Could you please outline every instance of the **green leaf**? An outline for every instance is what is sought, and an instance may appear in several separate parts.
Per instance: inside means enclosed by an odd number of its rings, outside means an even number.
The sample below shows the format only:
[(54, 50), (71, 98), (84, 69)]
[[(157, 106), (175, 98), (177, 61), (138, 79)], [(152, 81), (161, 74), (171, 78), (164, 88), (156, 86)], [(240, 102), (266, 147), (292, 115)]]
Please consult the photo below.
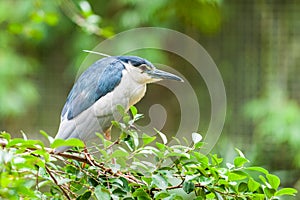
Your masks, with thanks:
[(92, 177), (88, 177), (87, 183), (88, 182), (90, 186), (97, 187), (95, 186), (99, 185), (99, 183), (96, 179)]
[(195, 184), (191, 181), (185, 181), (183, 184), (183, 190), (188, 194), (194, 191), (195, 187)]
[(215, 194), (212, 192), (206, 195), (206, 199), (215, 199)]
[(256, 194), (251, 194), (250, 196), (251, 198), (249, 199), (254, 200), (265, 200), (265, 195), (264, 194), (260, 194), (254, 193)]
[(275, 196), (279, 196), (288, 195), (295, 196), (295, 195), (297, 192), (297, 190), (293, 188), (283, 188), (281, 189), (275, 193)]
[(241, 171), (233, 171), (229, 173), (228, 176), (229, 181), (233, 181), (242, 180), (248, 177), (248, 174), (245, 173)]
[(152, 178), (150, 177), (142, 176), (142, 178), (141, 178), (143, 181), (144, 182), (148, 185), (150, 185), (152, 181)]
[(256, 167), (248, 167), (245, 169), (249, 170), (256, 171), (266, 174), (269, 174), (269, 172), (265, 169), (264, 168), (255, 166)]
[(190, 159), (190, 154), (183, 152), (169, 152), (171, 153), (167, 153), (166, 156), (171, 157), (171, 156), (178, 157), (184, 157)]
[(158, 142), (156, 142), (156, 146), (161, 150), (165, 150), (166, 149), (166, 145)]
[(30, 147), (39, 148), (37, 146), (41, 147), (42, 149), (44, 147), (44, 143), (43, 143), (39, 140), (26, 140), (24, 144), (25, 146)]
[(199, 178), (199, 175), (197, 174), (193, 175), (186, 175), (185, 179), (186, 183), (187, 181), (196, 180), (194, 179)]
[(269, 183), (273, 189), (277, 190), (280, 184), (280, 180), (276, 175), (268, 174), (266, 176), (268, 180)]
[(98, 185), (95, 189), (94, 193), (97, 199), (100, 200), (110, 200), (111, 198), (109, 190), (105, 188), (100, 185)]
[(275, 190), (267, 187), (266, 186), (263, 190), (266, 196), (269, 198), (273, 197), (275, 193)]
[(41, 129), (39, 133), (45, 137), (46, 138), (48, 138), (49, 135), (44, 131), (42, 130)]
[(80, 147), (85, 147), (84, 143), (82, 143), (84, 142), (76, 138), (71, 138), (66, 140), (60, 139), (53, 140), (55, 141), (50, 145), (52, 147), (50, 148), (55, 148), (63, 146), (70, 146), (75, 147), (73, 146)]
[(174, 137), (171, 138), (175, 141), (176, 141), (177, 144), (181, 144), (181, 142), (178, 138)]
[(170, 196), (170, 194), (166, 191), (160, 191), (156, 193), (155, 192), (154, 199), (163, 199)]
[(249, 162), (249, 160), (243, 157), (237, 157), (234, 159), (234, 163), (235, 167), (242, 167), (245, 163)]
[(90, 198), (92, 193), (90, 192), (92, 191), (86, 191), (86, 192), (75, 199), (80, 200), (86, 200)]
[(15, 146), (26, 148), (38, 148), (37, 146), (38, 144), (38, 146), (43, 148), (44, 146), (44, 144), (39, 140), (25, 140), (21, 138), (17, 138), (10, 140), (6, 146), (7, 148)]
[(215, 180), (211, 177), (200, 176), (199, 181), (201, 184), (202, 185), (206, 186), (210, 184)]
[(194, 149), (199, 149), (201, 147), (206, 143), (202, 142), (199, 142), (197, 143), (196, 143), (194, 147), (196, 148)]
[(22, 130), (21, 132), (24, 140), (28, 140), (27, 136)]
[[(164, 200), (184, 200), (180, 193), (181, 192), (176, 190), (174, 191), (173, 192), (170, 196), (163, 199)], [(177, 193), (178, 191), (178, 195)]]
[(11, 140), (10, 140), (6, 146), (8, 148), (15, 146), (17, 144), (21, 144), (25, 142), (24, 139), (20, 138), (15, 138)]
[(134, 131), (130, 131), (130, 135), (131, 135), (133, 139), (134, 145), (135, 148), (133, 149), (137, 149), (137, 148), (139, 144), (139, 138), (138, 133)]
[(121, 157), (125, 157), (129, 156), (129, 153), (123, 150), (118, 149), (114, 151), (111, 156), (113, 158)]
[(64, 178), (60, 177), (57, 181), (57, 184), (60, 185), (61, 185), (71, 182), (72, 180), (68, 178)]
[(135, 116), (138, 112), (136, 107), (135, 106), (131, 106), (130, 109), (131, 112), (133, 117), (135, 117)]
[(124, 106), (118, 105), (117, 104), (117, 108), (118, 112), (122, 115), (120, 116), (124, 116), (122, 117), (126, 116), (126, 113), (124, 108), (122, 107)]
[(0, 135), (0, 137), (6, 139), (8, 142), (11, 138), (10, 134), (5, 132), (1, 132)]
[(214, 165), (218, 165), (222, 163), (223, 159), (224, 158), (218, 158), (218, 155), (216, 154), (212, 155), (211, 156), (212, 164)]
[(245, 157), (241, 150), (240, 150), (236, 148), (235, 149), (238, 153), (240, 157), (245, 158)]
[(134, 139), (131, 135), (127, 135), (126, 139), (125, 137), (124, 139), (125, 143), (130, 150), (130, 151), (134, 151), (132, 150), (136, 149), (135, 142), (134, 144)]
[(51, 184), (51, 181), (49, 180), (44, 180), (46, 181), (42, 181), (38, 183), (38, 187), (41, 188), (47, 186)]
[(194, 143), (195, 144), (199, 143), (202, 139), (202, 138), (201, 134), (197, 133), (192, 133), (192, 139)]
[(167, 180), (165, 178), (158, 174), (154, 174), (153, 176), (152, 174), (152, 185), (156, 185), (159, 189), (165, 190), (167, 188), (168, 184)]
[(39, 133), (47, 139), (49, 143), (52, 143), (54, 140), (54, 138), (48, 135), (45, 131), (42, 130), (41, 129)]
[(114, 196), (122, 196), (126, 195), (126, 191), (123, 190), (122, 187), (117, 187), (119, 188), (114, 189), (112, 193)]
[(193, 153), (197, 160), (198, 161), (202, 164), (201, 165), (207, 166), (209, 163), (209, 158), (207, 156), (196, 151), (193, 152)]
[(43, 156), (46, 162), (49, 162), (49, 157), (50, 157), (49, 153), (45, 150), (41, 149), (36, 149), (38, 150), (35, 150), (31, 153), (34, 154)]
[(155, 147), (147, 146), (143, 147), (145, 148), (140, 148), (138, 152), (138, 154), (142, 154), (142, 155), (146, 156), (146, 154), (158, 155), (156, 154), (159, 152), (158, 149), (156, 149)]
[(134, 197), (138, 197), (138, 199), (149, 200), (151, 200), (151, 198), (148, 193), (141, 188), (140, 188), (136, 190), (135, 190), (132, 195)]
[(248, 190), (248, 186), (247, 185), (245, 182), (241, 182), (238, 187), (238, 191), (241, 192), (246, 192)]
[(248, 187), (251, 192), (255, 192), (260, 186), (260, 183), (256, 182), (253, 178), (249, 178), (248, 185)]
[[(111, 121), (111, 124), (115, 127), (119, 129), (121, 129), (121, 127), (120, 122), (116, 121)], [(98, 134), (100, 134), (99, 132)], [(97, 133), (96, 132), (96, 134), (97, 134)]]
[(144, 115), (142, 114), (136, 114), (134, 117), (134, 121), (138, 121), (140, 119), (144, 117)]
[(131, 118), (129, 118), (131, 117), (127, 115), (123, 117), (123, 120), (125, 124), (128, 124)]
[(150, 143), (156, 139), (156, 137), (154, 136), (152, 137), (144, 133), (142, 135), (143, 144), (144, 146)]
[(113, 142), (109, 140), (106, 140), (103, 135), (104, 134), (101, 134), (97, 132), (95, 133), (98, 138), (102, 141), (104, 149), (105, 148), (106, 148), (112, 144)]
[(265, 184), (269, 184), (268, 183), (264, 176), (260, 175), (259, 176), (260, 180)]
[(130, 189), (129, 185), (128, 180), (122, 177), (118, 178), (122, 181), (123, 189), (128, 192), (130, 191)]
[(167, 142), (167, 138), (165, 134), (161, 132), (156, 129), (155, 130), (160, 136), (163, 142), (163, 144), (166, 144)]

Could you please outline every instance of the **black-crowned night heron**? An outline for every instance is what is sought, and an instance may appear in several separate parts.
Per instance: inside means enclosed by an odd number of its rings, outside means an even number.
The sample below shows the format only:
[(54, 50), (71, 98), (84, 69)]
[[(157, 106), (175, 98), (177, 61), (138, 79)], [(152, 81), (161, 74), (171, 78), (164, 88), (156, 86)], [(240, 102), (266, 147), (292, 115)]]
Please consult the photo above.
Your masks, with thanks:
[[(67, 98), (61, 114), (61, 120), (58, 132), (55, 138), (67, 139), (72, 138), (78, 138), (85, 142), (91, 141), (97, 137), (95, 133), (97, 132), (105, 134), (106, 138), (110, 139), (111, 122), (116, 115), (118, 105), (121, 105), (126, 111), (133, 105), (140, 101), (145, 94), (146, 90), (146, 84), (156, 82), (165, 79), (170, 79), (178, 81), (183, 81), (181, 78), (175, 75), (155, 68), (154, 65), (145, 59), (135, 56), (111, 56), (99, 60), (90, 66), (87, 70), (83, 72), (74, 85)], [(70, 147), (64, 146), (55, 149), (55, 153), (63, 152)]]

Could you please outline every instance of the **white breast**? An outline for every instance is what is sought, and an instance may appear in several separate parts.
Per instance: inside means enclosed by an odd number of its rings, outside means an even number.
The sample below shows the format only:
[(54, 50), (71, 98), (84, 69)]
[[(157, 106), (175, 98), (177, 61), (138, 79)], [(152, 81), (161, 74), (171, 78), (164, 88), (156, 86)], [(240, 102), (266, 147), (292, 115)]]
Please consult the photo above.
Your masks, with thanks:
[(144, 96), (146, 89), (146, 83), (137, 82), (135, 78), (130, 74), (130, 76), (127, 70), (123, 70), (122, 75), (122, 79), (118, 86), (111, 92), (102, 97), (97, 101), (90, 107), (71, 120), (64, 118), (62, 120), (56, 138), (68, 139), (69, 138), (78, 138), (84, 141), (88, 141), (96, 137), (95, 132), (104, 133), (111, 125), (111, 121), (120, 119), (120, 116), (117, 110), (117, 106), (120, 105), (127, 111), (129, 107), (137, 103)]
[(101, 116), (114, 113), (116, 110), (117, 105), (122, 105), (127, 111), (131, 105), (133, 105), (139, 101), (145, 94), (146, 88), (146, 84), (142, 84), (138, 83), (134, 80), (132, 78), (125, 69), (124, 71), (123, 69), (123, 74), (122, 79), (119, 85), (111, 92), (107, 94), (98, 100), (93, 106), (96, 116)]

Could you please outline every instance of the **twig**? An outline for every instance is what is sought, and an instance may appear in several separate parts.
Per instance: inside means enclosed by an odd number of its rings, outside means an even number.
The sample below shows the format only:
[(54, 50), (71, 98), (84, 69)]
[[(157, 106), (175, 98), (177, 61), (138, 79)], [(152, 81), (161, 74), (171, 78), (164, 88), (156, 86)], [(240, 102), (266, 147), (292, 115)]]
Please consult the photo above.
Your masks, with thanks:
[(68, 159), (76, 160), (80, 162), (88, 163), (88, 160), (85, 158), (78, 155), (79, 156), (75, 155), (66, 153), (61, 153), (55, 154), (50, 152), (48, 152), (54, 156), (60, 156), (65, 158)]
[(119, 144), (120, 140), (119, 138), (116, 140), (111, 144), (107, 147), (106, 146), (105, 150), (111, 149), (114, 145)]
[[(168, 187), (164, 190), (171, 190), (181, 188), (183, 187), (183, 184), (180, 183), (179, 185), (171, 186)], [(205, 186), (200, 184), (200, 183), (196, 184), (195, 183), (195, 187), (200, 187), (207, 188)], [(151, 191), (160, 191), (163, 189), (157, 188), (152, 188)]]
[(50, 176), (51, 178), (54, 182), (60, 189), (64, 194), (68, 200), (72, 200), (71, 199), (68, 194), (58, 183), (56, 179), (52, 174), (52, 173), (48, 167), (46, 165), (45, 168), (47, 172)]
[(38, 181), (39, 175), (38, 177), (39, 173), (39, 170), (37, 170), (36, 175), (36, 187), (39, 192), (39, 188), (40, 189), (38, 185), (39, 183), (39, 179)]

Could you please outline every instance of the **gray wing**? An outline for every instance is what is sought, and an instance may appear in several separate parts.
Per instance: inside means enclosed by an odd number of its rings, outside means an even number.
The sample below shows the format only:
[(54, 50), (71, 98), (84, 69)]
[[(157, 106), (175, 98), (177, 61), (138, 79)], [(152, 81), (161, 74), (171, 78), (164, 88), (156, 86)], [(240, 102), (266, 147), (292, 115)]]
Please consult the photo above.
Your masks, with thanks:
[(110, 57), (99, 60), (95, 63), (84, 72), (79, 78), (74, 85), (68, 96), (68, 97), (61, 114), (62, 118), (67, 114), (67, 118), (69, 121), (94, 104), (96, 101), (110, 92), (119, 84), (122, 77), (122, 71), (125, 67), (121, 62), (114, 57)]
[[(112, 119), (112, 115), (96, 116), (94, 111), (96, 102), (109, 93), (119, 84), (122, 77), (122, 72), (125, 67), (121, 62), (113, 57), (109, 57), (100, 60), (95, 63), (82, 74), (76, 82), (69, 94), (61, 115), (61, 121), (58, 133), (57, 132), (56, 138), (68, 139), (69, 138), (78, 138), (85, 141), (97, 132), (105, 131), (109, 127)], [(69, 147), (63, 147), (58, 149), (59, 152), (66, 150)]]

